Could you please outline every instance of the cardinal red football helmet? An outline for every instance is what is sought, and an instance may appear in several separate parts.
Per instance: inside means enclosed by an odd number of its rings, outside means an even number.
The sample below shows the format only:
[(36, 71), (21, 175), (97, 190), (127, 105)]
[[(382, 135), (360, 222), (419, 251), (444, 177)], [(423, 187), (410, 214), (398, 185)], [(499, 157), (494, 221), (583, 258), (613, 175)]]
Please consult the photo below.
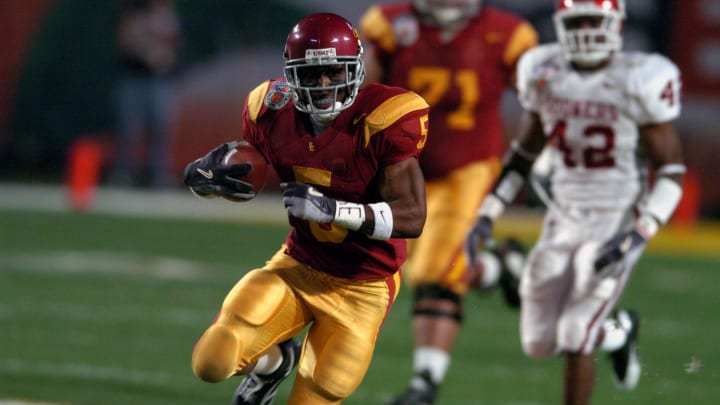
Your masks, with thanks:
[(625, 15), (625, 0), (560, 0), (554, 16), (554, 23), (558, 41), (563, 47), (568, 58), (572, 61), (582, 66), (594, 66), (608, 59), (612, 53), (619, 51), (622, 46), (622, 32)]
[[(307, 16), (298, 22), (287, 37), (284, 54), (285, 60), (285, 67), (284, 71), (287, 82), (292, 89), (296, 109), (311, 114), (320, 121), (328, 121), (333, 119), (343, 110), (352, 105), (365, 75), (364, 63), (362, 57), (363, 50), (357, 29), (345, 18), (329, 13), (318, 13)], [(316, 78), (322, 74), (330, 78), (324, 85)]]

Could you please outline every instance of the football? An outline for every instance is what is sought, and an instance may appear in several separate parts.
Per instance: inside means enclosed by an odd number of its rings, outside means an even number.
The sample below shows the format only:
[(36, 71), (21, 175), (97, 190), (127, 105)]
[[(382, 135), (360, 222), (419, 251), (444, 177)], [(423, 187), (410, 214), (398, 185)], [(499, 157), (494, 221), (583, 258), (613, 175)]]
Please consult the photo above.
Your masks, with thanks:
[(245, 141), (239, 141), (235, 147), (230, 149), (224, 157), (223, 162), (224, 165), (242, 164), (248, 163), (252, 165), (252, 171), (246, 175), (237, 179), (252, 184), (255, 194), (258, 195), (264, 188), (268, 172), (268, 164), (263, 155), (251, 145)]

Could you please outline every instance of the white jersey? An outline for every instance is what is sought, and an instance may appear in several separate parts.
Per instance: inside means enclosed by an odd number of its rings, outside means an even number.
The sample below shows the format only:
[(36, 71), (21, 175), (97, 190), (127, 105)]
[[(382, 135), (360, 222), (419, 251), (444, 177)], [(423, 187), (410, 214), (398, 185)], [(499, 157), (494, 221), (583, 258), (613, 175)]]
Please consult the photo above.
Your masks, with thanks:
[(671, 121), (680, 115), (680, 81), (678, 68), (662, 55), (637, 52), (616, 54), (608, 66), (596, 72), (584, 73), (574, 70), (565, 59), (560, 44), (549, 44), (537, 47), (525, 53), (518, 64), (518, 84), (520, 101), (524, 108), (540, 115), (546, 135), (556, 151), (553, 155), (552, 193), (558, 205), (582, 208), (625, 208), (636, 202), (643, 191), (645, 165), (639, 145), (639, 126)]

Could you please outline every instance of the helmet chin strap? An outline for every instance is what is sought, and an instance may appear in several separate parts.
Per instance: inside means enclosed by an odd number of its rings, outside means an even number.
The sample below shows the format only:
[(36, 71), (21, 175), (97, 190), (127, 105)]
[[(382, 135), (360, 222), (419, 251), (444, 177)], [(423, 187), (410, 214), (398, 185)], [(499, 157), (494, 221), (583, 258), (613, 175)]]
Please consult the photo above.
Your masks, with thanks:
[(443, 25), (447, 25), (456, 23), (463, 19), (463, 11), (458, 8), (448, 8), (446, 9), (441, 9), (431, 10), (430, 14), (439, 24)]
[(609, 62), (615, 53), (611, 51), (598, 51), (589, 54), (583, 55), (568, 55), (568, 58), (577, 66), (581, 68), (591, 70), (603, 66)]
[(326, 109), (322, 110), (315, 108), (312, 109), (315, 111), (329, 111), (327, 112), (316, 112), (310, 114), (311, 119), (316, 123), (322, 125), (326, 127), (330, 123), (339, 115), (341, 111), (342, 103), (336, 100), (334, 107), (335, 111), (332, 113), (333, 107), (329, 107)]

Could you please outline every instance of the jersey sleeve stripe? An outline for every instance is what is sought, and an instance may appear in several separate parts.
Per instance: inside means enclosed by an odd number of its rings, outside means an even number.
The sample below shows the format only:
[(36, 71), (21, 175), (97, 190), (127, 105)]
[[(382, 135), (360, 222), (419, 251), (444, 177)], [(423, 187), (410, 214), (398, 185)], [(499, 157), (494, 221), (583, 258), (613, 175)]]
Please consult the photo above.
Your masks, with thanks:
[(264, 99), (269, 87), (270, 81), (265, 81), (249, 93), (247, 101), (247, 106), (250, 119), (255, 123), (264, 103)]
[(506, 46), (503, 55), (503, 61), (506, 66), (514, 66), (517, 62), (520, 56), (527, 50), (537, 45), (539, 40), (536, 30), (527, 22), (523, 22), (516, 27), (511, 36), (511, 37)]
[(410, 92), (406, 92), (390, 98), (372, 111), (367, 117), (365, 121), (365, 145), (369, 144), (371, 136), (389, 127), (401, 118), (409, 113), (429, 108), (427, 102), (421, 97), (415, 93)]
[(382, 12), (380, 6), (376, 5), (371, 7), (363, 17), (360, 22), (361, 31), (364, 37), (369, 41), (375, 44), (386, 52), (394, 52), (397, 45), (394, 36), (391, 24)]

